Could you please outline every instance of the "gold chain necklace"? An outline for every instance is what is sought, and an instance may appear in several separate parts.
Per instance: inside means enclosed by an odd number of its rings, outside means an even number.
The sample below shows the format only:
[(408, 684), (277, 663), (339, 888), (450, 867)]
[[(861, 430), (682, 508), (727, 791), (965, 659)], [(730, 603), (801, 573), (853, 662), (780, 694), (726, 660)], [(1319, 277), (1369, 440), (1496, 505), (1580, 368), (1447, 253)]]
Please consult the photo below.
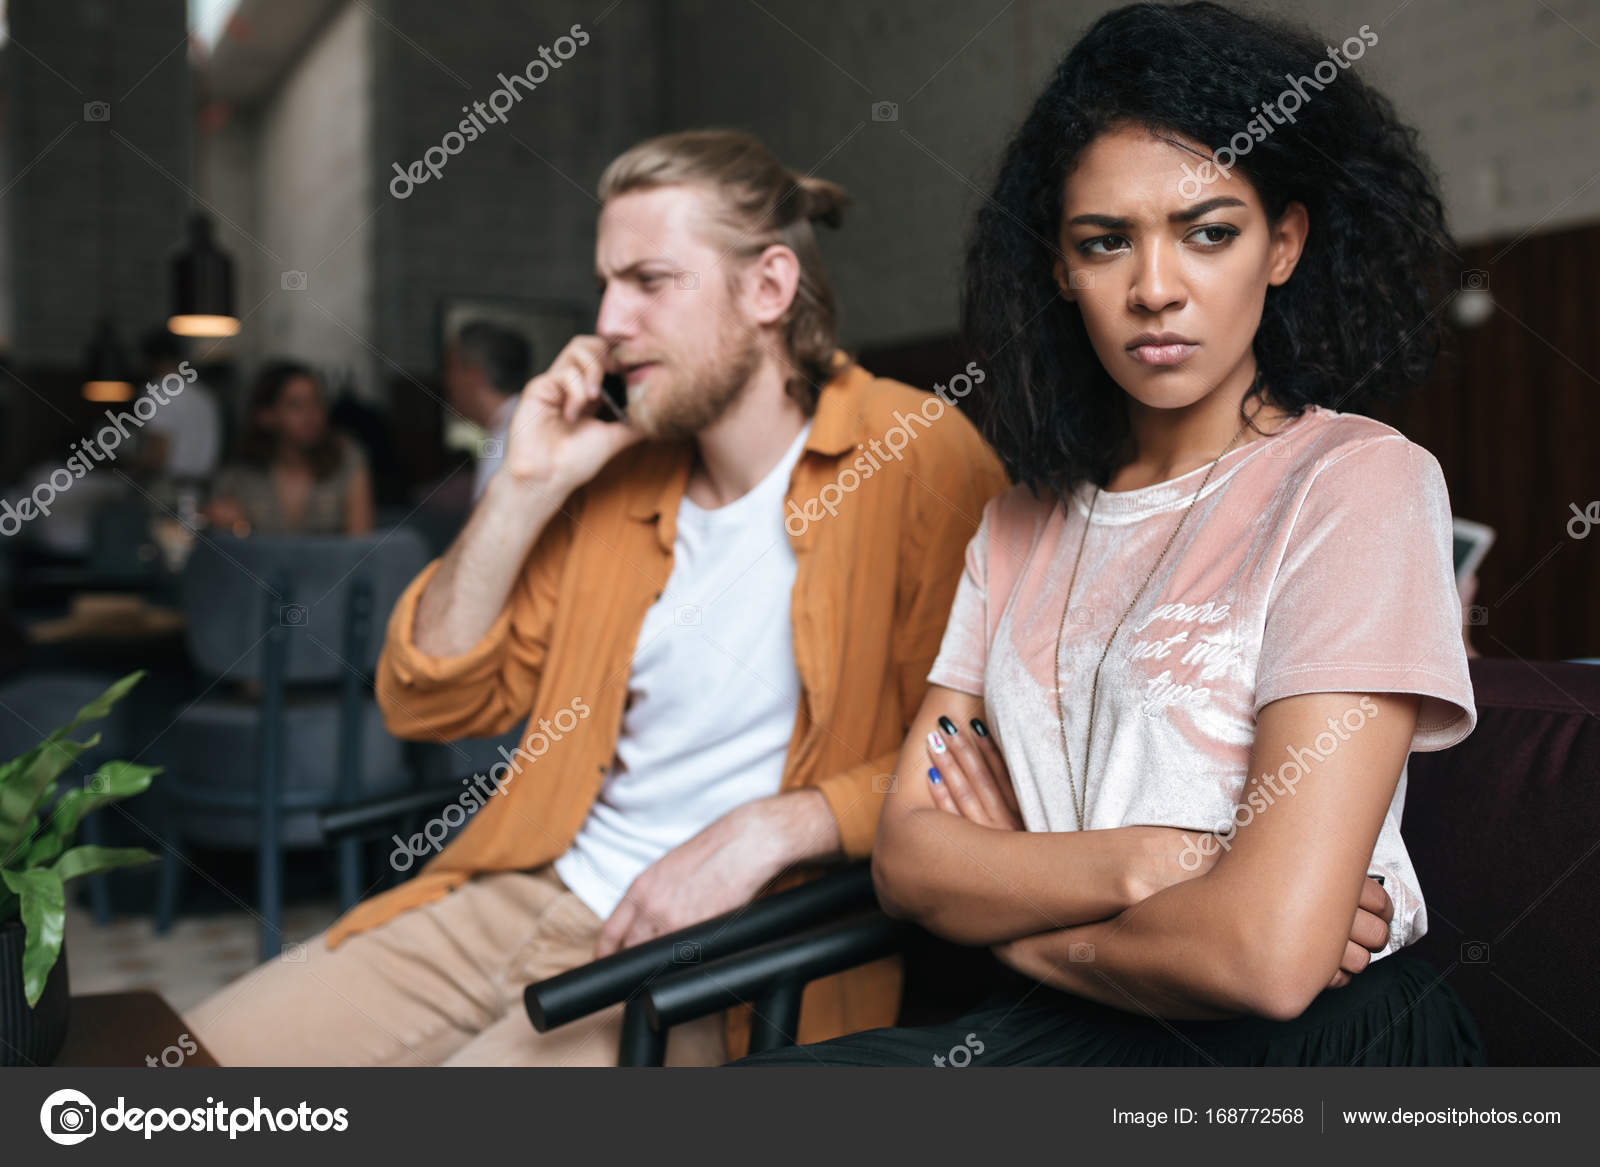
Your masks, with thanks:
[(1084, 831), (1088, 783), (1088, 759), (1094, 724), (1101, 668), (1118, 633), (1143, 594), (1222, 458), (1234, 447), (1251, 423), (1248, 419), (1226, 447), (1213, 461), (1140, 587), (1122, 614), (1108, 639), (1097, 663), (1091, 686), (1089, 719), (1085, 736), (1083, 797), (1080, 801), (1068, 748), (1062, 695), (1062, 648), (1071, 599), (1094, 509), (1101, 491), (1098, 485), (1092, 498), (1069, 581), (1056, 643), (1055, 664), (1056, 688), (1056, 708), (1063, 752), (1078, 830)]

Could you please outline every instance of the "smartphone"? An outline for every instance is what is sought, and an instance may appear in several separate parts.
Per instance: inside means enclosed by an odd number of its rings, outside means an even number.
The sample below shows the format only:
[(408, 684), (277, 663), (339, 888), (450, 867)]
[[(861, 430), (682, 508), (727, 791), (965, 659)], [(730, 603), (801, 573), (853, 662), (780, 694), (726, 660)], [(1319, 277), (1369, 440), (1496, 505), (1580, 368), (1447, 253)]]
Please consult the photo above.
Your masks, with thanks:
[(597, 414), (603, 421), (618, 422), (626, 419), (627, 394), (625, 381), (621, 374), (607, 373), (602, 377), (600, 405)]

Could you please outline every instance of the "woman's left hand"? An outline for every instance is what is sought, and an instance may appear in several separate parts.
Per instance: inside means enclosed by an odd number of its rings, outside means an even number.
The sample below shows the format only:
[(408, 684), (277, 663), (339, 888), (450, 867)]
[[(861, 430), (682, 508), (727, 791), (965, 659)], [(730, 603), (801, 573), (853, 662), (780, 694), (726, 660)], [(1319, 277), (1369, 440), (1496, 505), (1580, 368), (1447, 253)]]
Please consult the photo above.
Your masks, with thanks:
[(1003, 830), (1024, 830), (1016, 796), (1004, 760), (981, 719), (972, 719), (965, 729), (959, 729), (949, 718), (940, 717), (940, 730), (928, 734), (927, 749), (932, 765), (927, 775), (933, 800), (940, 808), (977, 824)]

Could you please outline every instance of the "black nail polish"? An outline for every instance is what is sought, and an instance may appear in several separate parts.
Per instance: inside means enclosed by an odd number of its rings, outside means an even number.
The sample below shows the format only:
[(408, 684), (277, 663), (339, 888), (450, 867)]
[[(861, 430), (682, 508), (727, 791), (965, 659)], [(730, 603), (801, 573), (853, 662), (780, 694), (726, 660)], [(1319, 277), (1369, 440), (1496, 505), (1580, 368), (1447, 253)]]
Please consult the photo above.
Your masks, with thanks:
[(946, 716), (940, 716), (938, 723), (943, 732), (951, 736), (956, 736), (958, 732), (957, 728), (953, 722)]
[(989, 730), (981, 719), (975, 717), (970, 719), (970, 723), (975, 733), (981, 738), (985, 738), (989, 737)]

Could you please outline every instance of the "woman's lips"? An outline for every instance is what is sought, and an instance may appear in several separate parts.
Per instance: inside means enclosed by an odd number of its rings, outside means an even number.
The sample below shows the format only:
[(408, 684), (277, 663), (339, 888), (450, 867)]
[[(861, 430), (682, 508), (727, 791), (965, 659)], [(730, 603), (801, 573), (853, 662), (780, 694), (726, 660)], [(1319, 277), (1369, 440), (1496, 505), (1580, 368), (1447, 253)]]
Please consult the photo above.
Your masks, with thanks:
[(1198, 348), (1198, 344), (1178, 343), (1174, 344), (1136, 346), (1127, 350), (1135, 359), (1143, 363), (1156, 366), (1166, 366), (1178, 364), (1187, 359)]

